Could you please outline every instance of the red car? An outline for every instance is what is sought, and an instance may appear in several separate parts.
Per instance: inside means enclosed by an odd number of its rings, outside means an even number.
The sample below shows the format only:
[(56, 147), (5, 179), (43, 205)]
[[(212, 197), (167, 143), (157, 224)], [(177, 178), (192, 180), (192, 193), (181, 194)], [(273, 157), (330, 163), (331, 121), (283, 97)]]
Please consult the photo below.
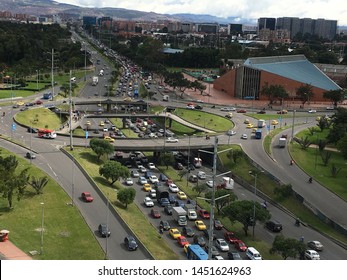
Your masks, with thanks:
[(208, 211), (203, 209), (200, 209), (198, 212), (199, 215), (204, 219), (209, 219), (210, 217), (210, 215)]
[(82, 199), (86, 202), (92, 202), (93, 200), (93, 198), (89, 192), (83, 192), (81, 195)]
[(246, 110), (244, 109), (241, 109), (237, 110), (237, 113), (246, 113)]
[(184, 245), (189, 244), (189, 243), (186, 237), (181, 235), (181, 237), (180, 235), (177, 239), (178, 243), (181, 247), (184, 247)]
[(173, 183), (173, 180), (169, 179), (166, 180), (166, 185), (168, 186)]
[(237, 238), (233, 232), (225, 232), (224, 237), (225, 240), (231, 243), (236, 243), (234, 242), (240, 240)]
[(156, 219), (161, 217), (161, 215), (158, 209), (152, 209), (151, 212), (152, 217), (155, 218), (156, 218)]
[(243, 252), (247, 250), (247, 246), (246, 245), (243, 241), (239, 240), (236, 240), (234, 243), (236, 249), (240, 251), (244, 251)]
[(37, 105), (42, 105), (44, 103), (42, 102), (44, 101), (38, 100), (34, 103)]

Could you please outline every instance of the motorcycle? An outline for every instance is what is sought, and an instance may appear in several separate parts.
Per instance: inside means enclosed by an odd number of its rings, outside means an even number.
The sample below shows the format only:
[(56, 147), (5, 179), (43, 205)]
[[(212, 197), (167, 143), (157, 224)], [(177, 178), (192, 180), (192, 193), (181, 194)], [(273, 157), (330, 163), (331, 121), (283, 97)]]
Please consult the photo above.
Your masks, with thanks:
[(290, 165), (293, 165), (294, 163), (294, 161), (292, 159), (290, 162)]
[(312, 177), (310, 177), (308, 181), (310, 183), (314, 182), (313, 181)]

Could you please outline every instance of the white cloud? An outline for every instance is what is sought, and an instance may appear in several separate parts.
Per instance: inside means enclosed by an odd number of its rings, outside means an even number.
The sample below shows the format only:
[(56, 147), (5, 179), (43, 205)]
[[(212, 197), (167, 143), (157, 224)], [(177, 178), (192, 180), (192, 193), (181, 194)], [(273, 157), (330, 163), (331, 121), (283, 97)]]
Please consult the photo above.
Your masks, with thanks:
[(256, 19), (262, 17), (297, 17), (301, 18), (305, 17), (314, 19), (319, 18), (338, 20), (338, 25), (347, 25), (347, 7), (344, 0), (290, 0), (263, 0), (259, 1), (251, 0), (240, 0), (236, 1), (226, 0), (154, 0), (122, 0), (118, 1), (110, 0), (55, 0), (58, 2), (72, 4), (87, 7), (112, 7), (130, 9), (142, 11), (171, 14), (178, 13), (207, 14), (223, 17), (229, 17), (252, 18)]

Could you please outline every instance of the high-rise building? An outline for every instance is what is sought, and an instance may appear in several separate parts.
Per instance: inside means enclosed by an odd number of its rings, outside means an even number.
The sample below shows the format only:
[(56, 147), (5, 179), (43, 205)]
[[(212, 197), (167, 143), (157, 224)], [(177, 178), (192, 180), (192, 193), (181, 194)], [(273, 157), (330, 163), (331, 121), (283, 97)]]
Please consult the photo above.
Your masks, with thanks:
[(264, 29), (275, 30), (276, 26), (276, 18), (259, 18), (258, 21), (258, 31)]

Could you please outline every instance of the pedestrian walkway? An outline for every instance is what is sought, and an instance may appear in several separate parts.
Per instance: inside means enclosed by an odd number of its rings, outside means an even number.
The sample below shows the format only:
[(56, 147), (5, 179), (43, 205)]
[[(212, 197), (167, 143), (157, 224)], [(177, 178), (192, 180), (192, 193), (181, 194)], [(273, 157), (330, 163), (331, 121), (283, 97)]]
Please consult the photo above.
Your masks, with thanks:
[(12, 242), (8, 240), (4, 242), (0, 242), (0, 251), (1, 259), (10, 260), (32, 260), (32, 258), (26, 254), (12, 243)]

